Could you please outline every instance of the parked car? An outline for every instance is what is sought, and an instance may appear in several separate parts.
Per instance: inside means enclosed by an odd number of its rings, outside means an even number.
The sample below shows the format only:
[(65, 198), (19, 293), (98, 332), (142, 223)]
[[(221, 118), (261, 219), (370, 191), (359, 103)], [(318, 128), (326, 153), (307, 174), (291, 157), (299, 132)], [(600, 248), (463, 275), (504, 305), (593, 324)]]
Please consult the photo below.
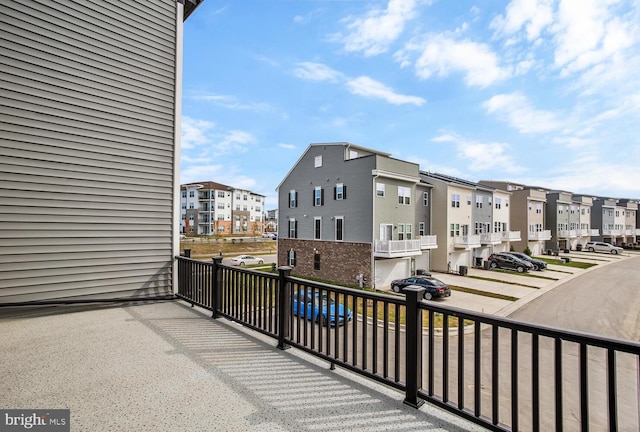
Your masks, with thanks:
[(262, 234), (262, 238), (274, 238), (275, 236), (275, 234), (271, 232), (266, 232)]
[(584, 249), (590, 252), (605, 252), (613, 254), (618, 254), (623, 252), (623, 248), (613, 245), (609, 243), (601, 242), (587, 242)]
[(533, 264), (527, 261), (522, 260), (512, 255), (504, 253), (495, 253), (488, 256), (489, 265), (491, 269), (508, 269), (515, 270), (520, 273), (527, 272), (534, 268)]
[(347, 322), (352, 320), (353, 316), (351, 310), (340, 303), (336, 304), (335, 299), (326, 292), (312, 291), (302, 289), (293, 293), (293, 315), (306, 318), (325, 326), (330, 326), (343, 325)]
[(527, 261), (534, 265), (533, 269), (539, 271), (543, 270), (547, 267), (547, 263), (543, 261), (535, 259), (526, 254), (519, 252), (503, 252), (505, 253), (516, 257), (524, 261)]
[(248, 255), (240, 255), (242, 256), (238, 256), (231, 259), (231, 264), (233, 265), (237, 265), (241, 266), (255, 264), (263, 264), (264, 260), (260, 258), (258, 258)]
[(394, 292), (398, 293), (403, 292), (406, 287), (413, 285), (415, 285), (426, 288), (424, 295), (424, 300), (430, 300), (434, 298), (451, 297), (451, 288), (443, 282), (433, 277), (424, 275), (425, 276), (416, 276), (392, 281), (391, 287)]

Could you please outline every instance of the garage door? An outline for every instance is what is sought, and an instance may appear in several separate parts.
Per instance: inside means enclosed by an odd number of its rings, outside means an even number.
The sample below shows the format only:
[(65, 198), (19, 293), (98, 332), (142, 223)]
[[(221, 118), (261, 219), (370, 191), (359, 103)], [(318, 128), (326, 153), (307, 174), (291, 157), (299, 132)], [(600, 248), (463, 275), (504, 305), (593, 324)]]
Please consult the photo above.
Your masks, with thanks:
[(396, 259), (391, 259), (375, 260), (374, 264), (375, 266), (375, 287), (378, 289), (387, 289), (390, 287), (392, 280), (408, 277), (411, 275), (411, 262), (410, 258), (400, 258)]

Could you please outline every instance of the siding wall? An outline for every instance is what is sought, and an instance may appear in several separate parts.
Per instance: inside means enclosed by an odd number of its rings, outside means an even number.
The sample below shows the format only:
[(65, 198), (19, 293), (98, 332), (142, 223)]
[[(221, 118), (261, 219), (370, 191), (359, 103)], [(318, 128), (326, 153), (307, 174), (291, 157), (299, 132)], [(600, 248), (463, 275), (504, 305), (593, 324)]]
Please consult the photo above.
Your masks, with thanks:
[(23, 0), (0, 3), (0, 198), (0, 303), (86, 296), (110, 298), (164, 294), (172, 291), (172, 261), (174, 162), (175, 154), (174, 127), (176, 51), (176, 0), (156, 0), (149, 2), (130, 2), (94, 0)]

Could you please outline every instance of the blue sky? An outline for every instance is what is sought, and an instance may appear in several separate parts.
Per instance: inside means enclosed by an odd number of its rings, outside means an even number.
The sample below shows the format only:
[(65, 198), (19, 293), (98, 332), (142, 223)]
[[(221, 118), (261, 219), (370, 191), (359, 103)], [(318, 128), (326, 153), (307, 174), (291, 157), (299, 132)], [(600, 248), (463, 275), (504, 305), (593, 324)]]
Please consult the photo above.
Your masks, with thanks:
[(474, 182), (483, 179), (506, 180), (595, 195), (640, 198), (640, 0), (514, 0), (510, 1), (375, 0), (206, 0), (185, 23), (184, 38), (181, 183), (210, 180), (267, 195), (267, 209), (276, 208), (276, 188), (310, 143), (345, 141), (390, 153), (394, 157), (419, 163), (421, 169), (457, 176)]

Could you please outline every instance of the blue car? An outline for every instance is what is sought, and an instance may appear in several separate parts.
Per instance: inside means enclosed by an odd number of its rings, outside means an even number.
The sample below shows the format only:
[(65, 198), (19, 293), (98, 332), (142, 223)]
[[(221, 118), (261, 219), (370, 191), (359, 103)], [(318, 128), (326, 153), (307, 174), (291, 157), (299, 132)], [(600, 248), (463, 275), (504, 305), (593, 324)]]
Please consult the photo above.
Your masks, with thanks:
[(342, 304), (336, 304), (335, 299), (328, 296), (328, 292), (321, 292), (317, 291), (312, 295), (312, 291), (301, 290), (293, 293), (293, 314), (302, 317), (315, 321), (322, 325), (328, 325), (333, 326), (345, 324), (346, 321), (352, 321), (352, 311), (347, 307)]

